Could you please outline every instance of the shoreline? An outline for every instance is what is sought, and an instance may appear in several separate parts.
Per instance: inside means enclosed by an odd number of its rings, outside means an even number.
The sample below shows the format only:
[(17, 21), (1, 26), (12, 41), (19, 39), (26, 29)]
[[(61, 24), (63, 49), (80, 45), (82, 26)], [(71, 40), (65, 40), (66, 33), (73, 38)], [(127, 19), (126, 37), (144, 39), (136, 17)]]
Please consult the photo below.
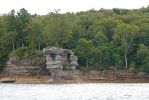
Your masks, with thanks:
[[(127, 72), (126, 71), (124, 75), (124, 73), (120, 71), (115, 72), (111, 71), (104, 71), (104, 75), (102, 71), (98, 71), (92, 70), (90, 71), (85, 73), (85, 74), (79, 71), (70, 72), (73, 78), (71, 79), (67, 79), (68, 76), (62, 79), (56, 80), (53, 79), (50, 75), (34, 76), (19, 76), (13, 75), (0, 74), (0, 83), (6, 83), (1, 81), (7, 81), (9, 82), (7, 83), (22, 84), (73, 84), (73, 83), (75, 84), (80, 83), (78, 84), (89, 83), (149, 83), (149, 74), (132, 73)], [(11, 82), (8, 81), (10, 81), (11, 79)]]

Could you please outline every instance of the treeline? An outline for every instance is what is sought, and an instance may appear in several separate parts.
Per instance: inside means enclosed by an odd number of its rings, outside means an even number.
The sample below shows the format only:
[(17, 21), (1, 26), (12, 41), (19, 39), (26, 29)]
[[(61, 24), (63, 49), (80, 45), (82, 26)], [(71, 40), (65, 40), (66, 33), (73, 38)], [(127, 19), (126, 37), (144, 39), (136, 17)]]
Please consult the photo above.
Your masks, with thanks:
[(98, 11), (94, 10), (90, 10), (85, 12), (71, 13), (67, 13), (63, 14), (59, 13), (59, 10), (55, 10), (55, 11), (43, 16), (37, 15), (32, 15), (26, 10), (24, 8), (17, 12), (13, 10), (9, 13), (2, 16), (0, 16), (0, 67), (2, 68), (4, 65), (10, 52), (17, 50), (21, 48), (29, 48), (29, 50), (41, 50), (47, 46), (57, 46), (65, 48), (72, 49), (76, 54), (79, 58), (79, 62), (80, 66), (77, 68), (82, 68), (97, 69), (104, 70), (109, 68), (124, 69), (128, 69), (133, 72), (142, 71), (149, 72), (149, 7), (143, 8), (131, 10), (123, 9), (117, 9), (117, 8), (110, 10), (102, 9)]

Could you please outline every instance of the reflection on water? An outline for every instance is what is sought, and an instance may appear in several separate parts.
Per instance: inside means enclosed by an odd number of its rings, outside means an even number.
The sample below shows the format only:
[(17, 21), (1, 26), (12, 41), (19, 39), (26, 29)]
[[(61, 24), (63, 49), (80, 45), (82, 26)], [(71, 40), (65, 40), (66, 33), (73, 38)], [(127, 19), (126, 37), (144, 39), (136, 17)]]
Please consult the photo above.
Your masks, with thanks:
[(36, 85), (30, 84), (0, 84), (0, 100), (149, 100), (149, 84), (118, 84), (114, 83), (108, 84), (110, 83), (101, 83), (97, 84), (40, 84)]

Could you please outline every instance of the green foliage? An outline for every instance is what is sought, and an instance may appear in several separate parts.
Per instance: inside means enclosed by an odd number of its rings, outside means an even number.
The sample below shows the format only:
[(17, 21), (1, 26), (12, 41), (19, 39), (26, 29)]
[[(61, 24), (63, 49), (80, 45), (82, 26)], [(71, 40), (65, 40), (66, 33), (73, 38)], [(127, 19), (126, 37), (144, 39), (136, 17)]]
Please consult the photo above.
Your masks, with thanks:
[(119, 39), (121, 44), (121, 48), (123, 49), (125, 60), (125, 68), (128, 68), (128, 56), (129, 50), (132, 44), (135, 37), (139, 31), (139, 30), (138, 26), (124, 23), (120, 23), (117, 27), (115, 31), (116, 31), (115, 38)]
[(129, 66), (129, 71), (133, 73), (134, 73), (138, 72), (137, 67), (135, 64), (136, 63), (131, 63)]
[(149, 62), (148, 61), (141, 67), (141, 71), (148, 73), (149, 73)]
[(141, 67), (141, 71), (148, 72), (149, 74), (149, 51), (148, 46), (147, 48), (144, 44), (140, 44), (137, 52), (138, 62), (138, 63)]
[[(149, 63), (149, 20), (148, 16), (149, 12), (149, 7), (143, 8), (133, 10), (123, 9), (119, 9), (115, 8), (111, 10), (102, 9), (98, 11), (92, 10), (84, 12), (74, 13), (67, 13), (63, 14), (59, 13), (59, 10), (55, 10), (55, 11), (43, 16), (38, 15), (31, 15), (26, 9), (22, 8), (17, 12), (12, 10), (7, 14), (0, 17), (0, 68), (4, 67), (8, 56), (10, 53), (18, 59), (26, 58), (30, 58), (36, 56), (42, 56), (41, 50), (47, 46), (57, 46), (73, 50), (79, 58), (79, 62), (80, 66), (77, 67), (80, 69), (97, 69), (104, 70), (110, 67), (114, 67), (118, 69), (122, 69), (127, 66), (129, 70), (133, 72), (139, 71), (140, 69), (145, 72), (148, 72), (149, 66), (148, 61)], [(135, 65), (131, 63), (133, 61)], [(37, 63), (33, 61), (32, 63)]]
[(143, 60), (147, 59), (149, 55), (149, 51), (148, 46), (147, 48), (144, 44), (140, 44), (137, 52), (138, 57), (142, 59)]
[(5, 63), (7, 59), (8, 54), (9, 54), (12, 49), (11, 44), (11, 36), (10, 38), (9, 34), (7, 34), (3, 35), (0, 39), (0, 69), (2, 69), (5, 65)]
[[(88, 39), (82, 38), (80, 40), (79, 38), (78, 44), (75, 50), (76, 52), (80, 57), (81, 58), (85, 60), (86, 61), (82, 64), (86, 64), (87, 68), (88, 66), (89, 65), (92, 54), (92, 51), (93, 45), (92, 41), (88, 40), (90, 41), (86, 40)], [(84, 53), (84, 51), (85, 51), (85, 52)]]
[(26, 59), (36, 57), (42, 57), (43, 56), (43, 52), (38, 50), (32, 49), (28, 47), (20, 47), (15, 50), (11, 52), (11, 56), (16, 58), (17, 59), (24, 59), (25, 58)]

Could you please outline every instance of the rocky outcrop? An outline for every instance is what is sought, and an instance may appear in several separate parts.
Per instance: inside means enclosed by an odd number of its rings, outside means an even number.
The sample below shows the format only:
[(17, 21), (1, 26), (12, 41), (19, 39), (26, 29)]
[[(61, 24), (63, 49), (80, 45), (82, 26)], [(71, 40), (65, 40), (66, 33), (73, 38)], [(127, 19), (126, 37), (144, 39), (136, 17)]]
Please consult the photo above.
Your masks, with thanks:
[(59, 48), (57, 47), (47, 47), (49, 48), (44, 48), (43, 51), (45, 54), (47, 63), (46, 64), (46, 68), (49, 69), (50, 72), (53, 79), (55, 80), (68, 79), (72, 79), (72, 77), (71, 76), (67, 74), (68, 75), (63, 74), (63, 69), (70, 69), (74, 70), (76, 67), (77, 65), (78, 67), (77, 59), (78, 61), (78, 57), (74, 55), (74, 54), (71, 50)]
[(50, 47), (48, 48), (44, 48), (43, 51), (45, 54), (47, 63), (46, 64), (47, 68), (58, 68), (65, 69), (63, 68), (70, 69), (75, 69), (76, 67), (77, 65), (78, 67), (77, 59), (78, 61), (78, 57), (74, 55), (74, 54), (71, 50), (59, 48), (57, 47)]
[(9, 61), (8, 59), (6, 67), (3, 69), (3, 72), (4, 74), (14, 76), (12, 75), (17, 75), (22, 76), (20, 75), (25, 76), (31, 76), (42, 75), (46, 75), (50, 73), (48, 72), (50, 71), (46, 70), (46, 67), (45, 62), (46, 62), (44, 57), (41, 58), (35, 57), (31, 59), (16, 59), (12, 57), (9, 57)]
[(54, 80), (69, 79), (73, 79), (73, 75), (72, 77), (70, 72), (70, 74), (64, 74), (64, 69), (74, 70), (78, 64), (77, 62), (78, 58), (78, 57), (74, 55), (74, 54), (71, 50), (59, 48), (57, 47), (48, 47), (50, 48), (45, 48), (43, 49), (44, 55), (43, 57), (37, 57), (25, 58), (17, 59), (14, 57), (9, 57), (9, 59), (6, 66), (3, 70), (3, 72), (5, 75), (12, 76), (32, 76), (51, 75)]

